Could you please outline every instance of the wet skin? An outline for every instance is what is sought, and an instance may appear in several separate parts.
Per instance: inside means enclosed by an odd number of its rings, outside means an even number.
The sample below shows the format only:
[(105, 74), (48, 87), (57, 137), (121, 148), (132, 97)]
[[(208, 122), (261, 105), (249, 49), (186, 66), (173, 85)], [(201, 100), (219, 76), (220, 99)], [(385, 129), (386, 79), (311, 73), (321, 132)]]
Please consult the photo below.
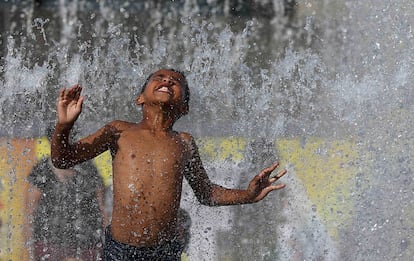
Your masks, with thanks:
[(58, 101), (58, 121), (52, 143), (52, 158), (54, 165), (60, 168), (67, 168), (96, 156), (109, 149), (112, 155), (114, 201), (111, 234), (114, 239), (120, 242), (137, 246), (153, 246), (175, 237), (177, 228), (177, 213), (180, 202), (183, 177), (187, 179), (199, 201), (206, 205), (226, 205), (252, 203), (262, 200), (269, 192), (283, 188), (284, 184), (272, 184), (285, 174), (287, 170), (282, 170), (277, 176), (270, 177), (271, 172), (278, 167), (277, 163), (265, 169), (253, 178), (247, 189), (228, 189), (212, 183), (203, 167), (194, 139), (187, 133), (176, 133), (172, 128), (176, 120), (187, 113), (188, 105), (183, 101), (185, 92), (183, 87), (184, 79), (181, 74), (170, 70), (159, 70), (151, 76), (143, 93), (137, 97), (136, 104), (142, 105), (143, 117), (140, 123), (133, 123), (122, 121), (114, 121), (106, 125), (93, 134), (70, 145), (68, 138), (70, 130), (81, 112), (84, 98), (81, 94), (82, 87), (76, 85), (68, 90), (62, 88)]

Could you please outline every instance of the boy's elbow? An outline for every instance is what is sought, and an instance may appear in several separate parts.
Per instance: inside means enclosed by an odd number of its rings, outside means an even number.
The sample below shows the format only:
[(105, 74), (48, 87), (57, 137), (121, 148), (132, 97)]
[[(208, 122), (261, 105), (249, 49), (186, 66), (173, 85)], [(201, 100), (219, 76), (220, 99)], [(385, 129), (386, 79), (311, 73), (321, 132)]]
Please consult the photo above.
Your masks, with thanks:
[(58, 148), (52, 145), (54, 145), (52, 142), (51, 151), (51, 161), (53, 166), (60, 169), (66, 169), (71, 167), (74, 165), (72, 161), (70, 160), (72, 157), (71, 153), (65, 148)]
[(221, 205), (220, 200), (217, 196), (217, 190), (216, 188), (220, 186), (218, 186), (213, 184), (209, 184), (209, 186), (205, 188), (201, 189), (202, 193), (196, 194), (197, 198), (200, 203), (201, 204), (207, 206), (219, 206)]
[(56, 159), (52, 158), (51, 161), (53, 166), (60, 169), (64, 169), (64, 165), (63, 162), (60, 161)]
[(70, 168), (70, 166), (66, 160), (65, 162), (65, 160), (58, 157), (56, 157), (52, 156), (51, 159), (52, 165), (57, 168), (60, 169), (65, 169)]
[(217, 206), (217, 204), (212, 201), (203, 200), (199, 200), (199, 202), (203, 205), (212, 207), (213, 206)]
[(207, 206), (218, 206), (217, 202), (215, 201), (210, 197), (199, 197), (198, 200), (200, 204)]

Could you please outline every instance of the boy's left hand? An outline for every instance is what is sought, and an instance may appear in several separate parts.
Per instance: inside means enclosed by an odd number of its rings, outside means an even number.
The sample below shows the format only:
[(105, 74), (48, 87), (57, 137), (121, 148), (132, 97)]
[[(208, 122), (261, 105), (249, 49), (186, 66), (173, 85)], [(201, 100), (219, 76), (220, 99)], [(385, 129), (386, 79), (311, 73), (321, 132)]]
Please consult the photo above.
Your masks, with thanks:
[(274, 190), (282, 189), (287, 185), (281, 184), (273, 185), (274, 181), (275, 182), (287, 173), (287, 170), (283, 170), (279, 172), (276, 176), (270, 178), (270, 174), (279, 166), (279, 163), (276, 163), (271, 166), (262, 170), (259, 174), (254, 177), (250, 182), (247, 190), (253, 202), (257, 202), (261, 200), (266, 197), (268, 193)]

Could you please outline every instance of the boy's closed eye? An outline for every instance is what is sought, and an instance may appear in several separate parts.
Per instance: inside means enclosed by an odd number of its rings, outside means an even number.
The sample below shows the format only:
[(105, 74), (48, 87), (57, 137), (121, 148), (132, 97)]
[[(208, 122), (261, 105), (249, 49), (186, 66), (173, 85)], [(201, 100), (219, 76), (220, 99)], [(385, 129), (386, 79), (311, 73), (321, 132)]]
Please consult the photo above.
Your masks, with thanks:
[[(173, 77), (169, 76), (168, 79), (171, 82), (176, 85), (179, 85), (180, 83), (181, 82), (177, 79)], [(164, 81), (165, 77), (166, 76), (158, 75), (160, 76), (156, 76), (152, 79), (154, 80), (159, 81)]]

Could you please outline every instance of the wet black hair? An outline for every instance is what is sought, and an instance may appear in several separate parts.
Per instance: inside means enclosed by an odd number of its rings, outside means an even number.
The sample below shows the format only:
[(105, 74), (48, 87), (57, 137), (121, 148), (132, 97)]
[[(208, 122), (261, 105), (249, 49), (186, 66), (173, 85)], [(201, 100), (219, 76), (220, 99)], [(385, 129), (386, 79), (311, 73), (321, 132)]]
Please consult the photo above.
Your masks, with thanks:
[[(189, 104), (190, 98), (190, 92), (187, 80), (186, 79), (185, 75), (182, 71), (170, 68), (164, 68), (159, 70), (166, 70), (178, 73), (183, 77), (184, 96), (184, 102), (187, 106)], [(144, 92), (147, 85), (150, 79), (154, 74), (156, 72), (154, 72), (150, 74), (142, 86), (140, 94), (141, 94)], [(159, 71), (158, 69), (157, 71)]]

